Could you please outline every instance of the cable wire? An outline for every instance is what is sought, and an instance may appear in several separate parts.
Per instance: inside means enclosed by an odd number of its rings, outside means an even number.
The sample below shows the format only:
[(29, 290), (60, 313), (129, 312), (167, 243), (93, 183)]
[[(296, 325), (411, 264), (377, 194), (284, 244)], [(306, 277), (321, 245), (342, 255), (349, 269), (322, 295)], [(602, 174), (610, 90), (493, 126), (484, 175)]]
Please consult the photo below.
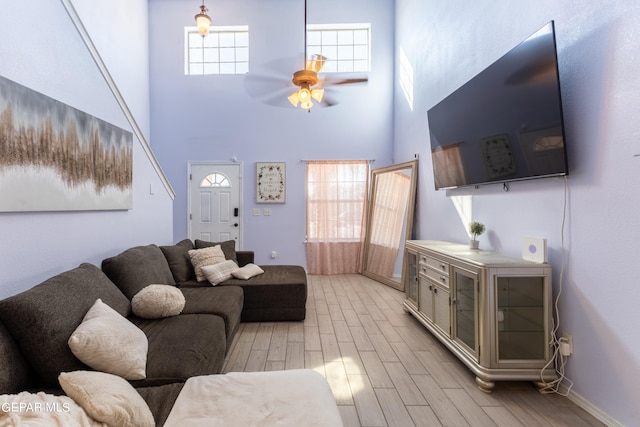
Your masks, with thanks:
[[(564, 356), (560, 351), (560, 342), (561, 338), (558, 337), (558, 333), (560, 322), (559, 302), (562, 291), (564, 272), (566, 262), (565, 245), (565, 232), (568, 198), (568, 181), (565, 175), (564, 180), (563, 208), (561, 228), (561, 267), (559, 275), (559, 279), (558, 292), (554, 302), (554, 316), (552, 316), (552, 321), (553, 325), (550, 344), (553, 349), (553, 356), (545, 366), (541, 369), (540, 375), (541, 383), (545, 385), (540, 389), (540, 393), (545, 394), (556, 393), (567, 397), (574, 383), (565, 376), (565, 367), (569, 356)], [(550, 367), (552, 363), (558, 376), (555, 380), (548, 382), (543, 379), (544, 371)], [(569, 383), (565, 391), (561, 391), (560, 387), (563, 382)]]

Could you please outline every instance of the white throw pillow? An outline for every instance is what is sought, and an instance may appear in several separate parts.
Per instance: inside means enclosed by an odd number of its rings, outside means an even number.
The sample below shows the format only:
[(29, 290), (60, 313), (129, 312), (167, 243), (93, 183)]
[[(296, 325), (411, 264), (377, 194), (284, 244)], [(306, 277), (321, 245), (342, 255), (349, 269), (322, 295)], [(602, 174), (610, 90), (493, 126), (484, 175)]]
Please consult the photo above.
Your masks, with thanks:
[(232, 273), (233, 277), (244, 280), (248, 280), (250, 278), (264, 273), (263, 269), (257, 265), (252, 263), (249, 263), (242, 267)]
[(127, 427), (155, 427), (155, 421), (149, 407), (137, 391), (127, 381), (120, 377), (102, 372), (90, 371), (76, 371), (60, 374), (58, 378), (63, 391), (87, 412), (91, 417), (110, 426)]
[(202, 271), (202, 267), (210, 265), (214, 265), (225, 261), (225, 257), (220, 245), (208, 247), (201, 249), (197, 249), (189, 250), (188, 253), (195, 271), (197, 281), (205, 281), (206, 277)]
[(58, 396), (42, 392), (34, 393), (24, 391), (14, 395), (0, 395), (0, 426), (61, 426), (96, 427), (108, 427), (107, 425), (94, 419), (79, 405), (70, 397), (62, 395)]
[(214, 265), (204, 266), (202, 269), (203, 273), (208, 281), (214, 286), (222, 282), (231, 278), (233, 273), (239, 269), (238, 265), (232, 260), (228, 260)]
[(146, 378), (146, 365), (148, 346), (147, 336), (137, 327), (98, 298), (95, 303), (87, 313), (82, 322), (67, 341), (74, 355), (85, 364), (96, 370), (111, 373), (132, 380)]
[(139, 291), (131, 300), (131, 307), (134, 314), (139, 317), (147, 319), (155, 319), (178, 315), (181, 313), (185, 305), (185, 298), (182, 292), (174, 286), (169, 285), (151, 284)]

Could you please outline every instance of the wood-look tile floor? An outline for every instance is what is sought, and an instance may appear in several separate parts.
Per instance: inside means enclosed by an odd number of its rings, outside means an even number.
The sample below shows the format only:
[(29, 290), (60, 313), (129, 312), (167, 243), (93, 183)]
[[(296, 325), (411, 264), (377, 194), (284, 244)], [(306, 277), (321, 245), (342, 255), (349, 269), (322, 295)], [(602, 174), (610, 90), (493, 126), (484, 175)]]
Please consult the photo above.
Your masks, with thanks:
[(600, 426), (604, 425), (565, 397), (554, 394), (541, 394), (529, 382), (498, 382), (492, 394), (486, 394), (476, 387), (473, 374), (426, 330), (414, 317), (404, 312), (402, 305), (404, 294), (360, 275), (315, 276), (311, 274), (308, 278), (307, 316), (303, 322), (242, 323), (227, 356), (224, 371), (260, 371), (305, 368), (313, 369), (325, 376), (334, 394), (345, 426), (473, 426)]

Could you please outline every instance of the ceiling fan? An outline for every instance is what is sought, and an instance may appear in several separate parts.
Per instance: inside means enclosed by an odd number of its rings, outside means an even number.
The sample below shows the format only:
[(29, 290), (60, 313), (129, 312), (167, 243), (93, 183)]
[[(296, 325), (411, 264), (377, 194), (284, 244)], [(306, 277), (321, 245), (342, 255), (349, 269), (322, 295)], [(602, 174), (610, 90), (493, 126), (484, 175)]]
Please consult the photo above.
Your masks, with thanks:
[[(307, 1), (304, 0), (304, 55), (301, 70), (295, 71), (290, 79), (285, 80), (283, 75), (279, 73), (280, 77), (274, 76), (273, 77), (254, 75), (249, 74), (245, 84), (248, 90), (252, 95), (262, 98), (269, 104), (276, 106), (288, 106), (290, 102), (294, 107), (299, 107), (308, 111), (315, 105), (327, 107), (337, 104), (325, 90), (330, 86), (357, 83), (364, 83), (368, 81), (368, 77), (343, 79), (338, 80), (327, 77), (320, 77), (319, 74), (328, 58), (320, 54), (314, 54), (309, 57), (307, 50)], [(270, 91), (269, 86), (273, 89), (277, 87), (281, 88), (276, 92)], [(292, 83), (295, 87), (295, 92), (291, 93)], [(272, 92), (271, 96), (267, 96), (266, 92)]]
[(307, 47), (307, 0), (304, 0), (304, 68), (293, 73), (292, 81), (294, 85), (301, 88), (288, 97), (289, 102), (294, 106), (310, 111), (314, 104), (314, 100), (318, 103), (325, 106), (330, 106), (336, 104), (325, 99), (323, 86), (332, 85), (337, 85), (368, 82), (368, 78), (354, 78), (335, 81), (330, 81), (326, 79), (320, 79), (318, 75), (327, 59), (324, 55), (316, 54), (312, 55), (308, 60)]

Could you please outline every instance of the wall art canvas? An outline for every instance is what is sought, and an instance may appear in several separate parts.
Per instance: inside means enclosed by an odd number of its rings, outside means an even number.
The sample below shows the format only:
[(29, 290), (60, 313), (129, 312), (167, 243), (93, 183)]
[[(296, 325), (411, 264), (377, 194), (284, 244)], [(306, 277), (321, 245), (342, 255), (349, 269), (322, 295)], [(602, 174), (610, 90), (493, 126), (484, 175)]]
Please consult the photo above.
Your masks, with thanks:
[(256, 162), (256, 203), (285, 203), (286, 187), (286, 162)]
[(0, 212), (21, 211), (114, 210), (132, 209), (132, 170), (133, 166), (132, 133), (74, 108), (3, 77), (0, 77)]

